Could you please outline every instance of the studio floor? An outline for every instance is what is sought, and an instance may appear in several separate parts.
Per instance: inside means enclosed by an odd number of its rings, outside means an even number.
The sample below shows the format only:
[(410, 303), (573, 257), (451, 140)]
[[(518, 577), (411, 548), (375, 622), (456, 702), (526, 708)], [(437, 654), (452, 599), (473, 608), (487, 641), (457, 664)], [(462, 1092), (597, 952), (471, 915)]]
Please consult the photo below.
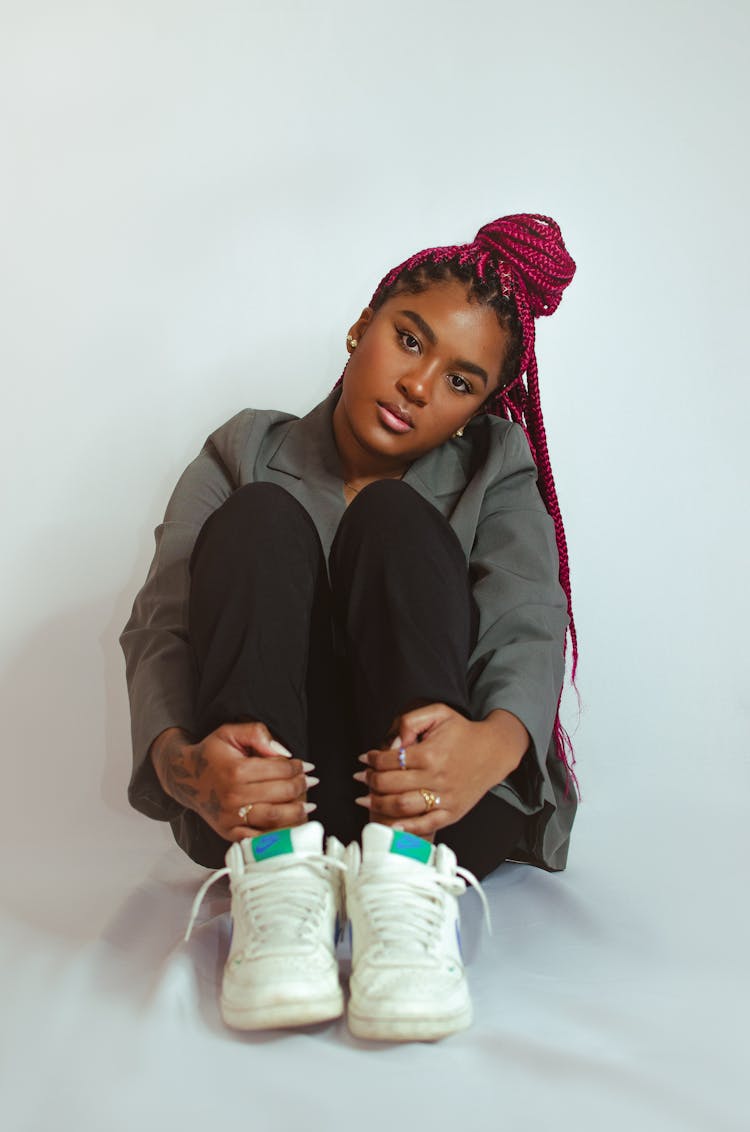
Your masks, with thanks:
[[(484, 882), (495, 930), (486, 934), (476, 893), (462, 896), (463, 936), (476, 1017), (471, 1030), (440, 1042), (397, 1045), (361, 1042), (350, 1037), (344, 1020), (299, 1031), (243, 1035), (225, 1029), (218, 1014), (217, 994), (229, 932), (228, 895), (217, 886), (204, 902), (198, 926), (188, 944), (181, 942), (194, 894), (205, 873), (170, 845), (165, 829), (135, 817), (119, 826), (119, 843), (93, 849), (75, 836), (30, 844), (4, 875), (8, 894), (2, 934), (2, 1094), (7, 1132), (36, 1132), (51, 1126), (85, 1132), (254, 1127), (329, 1129), (337, 1126), (493, 1129), (638, 1129), (642, 1132), (719, 1132), (749, 1128), (744, 1091), (748, 1052), (746, 942), (735, 926), (742, 923), (742, 894), (712, 857), (699, 855), (682, 869), (641, 841), (626, 854), (616, 850), (618, 822), (585, 807), (579, 811), (575, 846), (564, 874), (548, 874), (525, 865), (506, 863)], [(645, 813), (641, 829), (657, 828)]]

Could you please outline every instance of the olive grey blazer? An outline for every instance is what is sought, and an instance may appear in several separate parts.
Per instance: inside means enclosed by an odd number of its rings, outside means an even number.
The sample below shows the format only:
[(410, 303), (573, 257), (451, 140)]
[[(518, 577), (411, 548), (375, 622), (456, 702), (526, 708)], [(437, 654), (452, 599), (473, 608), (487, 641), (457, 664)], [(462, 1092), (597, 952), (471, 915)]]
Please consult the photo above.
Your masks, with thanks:
[[(463, 546), (480, 615), (478, 640), (468, 666), (472, 713), (479, 720), (498, 707), (512, 712), (524, 723), (533, 741), (519, 768), (492, 791), (528, 816), (527, 831), (511, 857), (554, 872), (564, 869), (577, 800), (573, 787), (565, 794), (565, 769), (555, 752), (552, 730), (564, 674), (563, 644), (568, 621), (566, 599), (558, 579), (559, 565), (554, 528), (537, 488), (536, 468), (521, 426), (489, 415), (477, 416), (463, 434), (414, 461), (402, 478), (447, 518)], [(316, 525), (326, 557), (345, 509), (340, 463), (332, 429), (332, 414), (341, 391), (337, 387), (303, 419), (276, 410), (242, 410), (210, 435), (196, 459), (184, 470), (168, 503), (163, 523), (156, 528), (154, 559), (120, 639), (125, 658), (131, 710), (133, 765), (128, 797), (135, 808), (153, 818), (178, 822), (183, 808), (163, 792), (147, 755), (152, 741), (165, 727), (178, 726), (193, 734), (194, 675), (188, 637), (189, 558), (199, 530), (209, 515), (238, 487), (255, 480), (282, 485), (306, 508)]]

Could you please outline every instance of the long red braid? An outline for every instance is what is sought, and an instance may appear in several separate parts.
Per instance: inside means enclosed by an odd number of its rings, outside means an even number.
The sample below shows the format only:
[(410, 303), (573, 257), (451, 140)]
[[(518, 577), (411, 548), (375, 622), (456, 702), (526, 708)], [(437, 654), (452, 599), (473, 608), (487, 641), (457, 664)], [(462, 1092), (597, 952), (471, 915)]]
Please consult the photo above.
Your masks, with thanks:
[[(564, 244), (559, 226), (552, 218), (537, 214), (519, 214), (500, 218), (482, 226), (471, 244), (429, 248), (417, 253), (387, 273), (374, 292), (370, 305), (376, 310), (404, 273), (410, 275), (423, 266), (442, 264), (450, 274), (452, 267), (463, 277), (468, 273), (482, 284), (498, 286), (502, 296), (514, 305), (521, 331), (520, 360), (516, 370), (483, 409), (490, 414), (518, 423), (523, 429), (538, 471), (539, 491), (554, 525), (559, 558), (559, 579), (567, 599), (569, 624), (563, 647), (565, 657), (569, 633), (572, 647), (571, 681), (574, 689), (578, 658), (577, 634), (573, 615), (567, 543), (550, 461), (539, 393), (538, 369), (535, 351), (535, 318), (552, 314), (560, 303), (564, 289), (572, 280), (576, 267)], [(560, 719), (560, 693), (554, 727), (556, 753), (566, 768), (566, 798), (572, 778), (580, 798), (580, 789), (573, 767), (576, 760), (570, 738)]]

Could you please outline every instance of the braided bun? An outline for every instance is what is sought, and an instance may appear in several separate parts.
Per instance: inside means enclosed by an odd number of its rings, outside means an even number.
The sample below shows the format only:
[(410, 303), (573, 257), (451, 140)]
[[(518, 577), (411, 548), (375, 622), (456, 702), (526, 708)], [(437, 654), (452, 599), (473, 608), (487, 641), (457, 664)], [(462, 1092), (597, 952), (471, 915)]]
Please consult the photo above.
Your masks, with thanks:
[(473, 242), (484, 251), (489, 251), (510, 267), (527, 296), (530, 310), (534, 317), (552, 314), (558, 307), (564, 290), (573, 278), (576, 266), (565, 246), (559, 226), (552, 218), (537, 214), (518, 214), (499, 218), (481, 227)]

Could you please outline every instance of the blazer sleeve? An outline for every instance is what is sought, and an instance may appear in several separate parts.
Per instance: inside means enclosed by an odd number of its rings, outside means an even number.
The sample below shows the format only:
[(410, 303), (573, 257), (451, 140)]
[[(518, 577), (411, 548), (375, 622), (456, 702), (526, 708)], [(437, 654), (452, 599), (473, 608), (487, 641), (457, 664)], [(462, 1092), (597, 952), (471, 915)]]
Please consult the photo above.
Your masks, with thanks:
[(184, 808), (162, 790), (148, 754), (152, 742), (166, 727), (177, 726), (194, 735), (194, 706), (195, 676), (188, 636), (189, 559), (199, 532), (209, 515), (223, 503), (236, 486), (211, 439), (181, 475), (169, 501), (163, 521), (155, 530), (155, 552), (144, 584), (136, 596), (130, 617), (119, 638), (126, 662), (126, 676), (130, 703), (133, 765), (128, 794), (131, 805), (145, 815), (160, 820), (173, 820)]
[(543, 784), (547, 777), (546, 761), (564, 675), (564, 642), (569, 619), (566, 596), (559, 582), (559, 562), (554, 526), (537, 487), (537, 470), (522, 428), (515, 423), (504, 436), (502, 465), (485, 492), (470, 559), (472, 586), (479, 613), (478, 641), (468, 664), (472, 709), (479, 720), (498, 707), (510, 711), (524, 723), (532, 740), (520, 767), (494, 790), (504, 797), (509, 788), (528, 813), (541, 809)]

